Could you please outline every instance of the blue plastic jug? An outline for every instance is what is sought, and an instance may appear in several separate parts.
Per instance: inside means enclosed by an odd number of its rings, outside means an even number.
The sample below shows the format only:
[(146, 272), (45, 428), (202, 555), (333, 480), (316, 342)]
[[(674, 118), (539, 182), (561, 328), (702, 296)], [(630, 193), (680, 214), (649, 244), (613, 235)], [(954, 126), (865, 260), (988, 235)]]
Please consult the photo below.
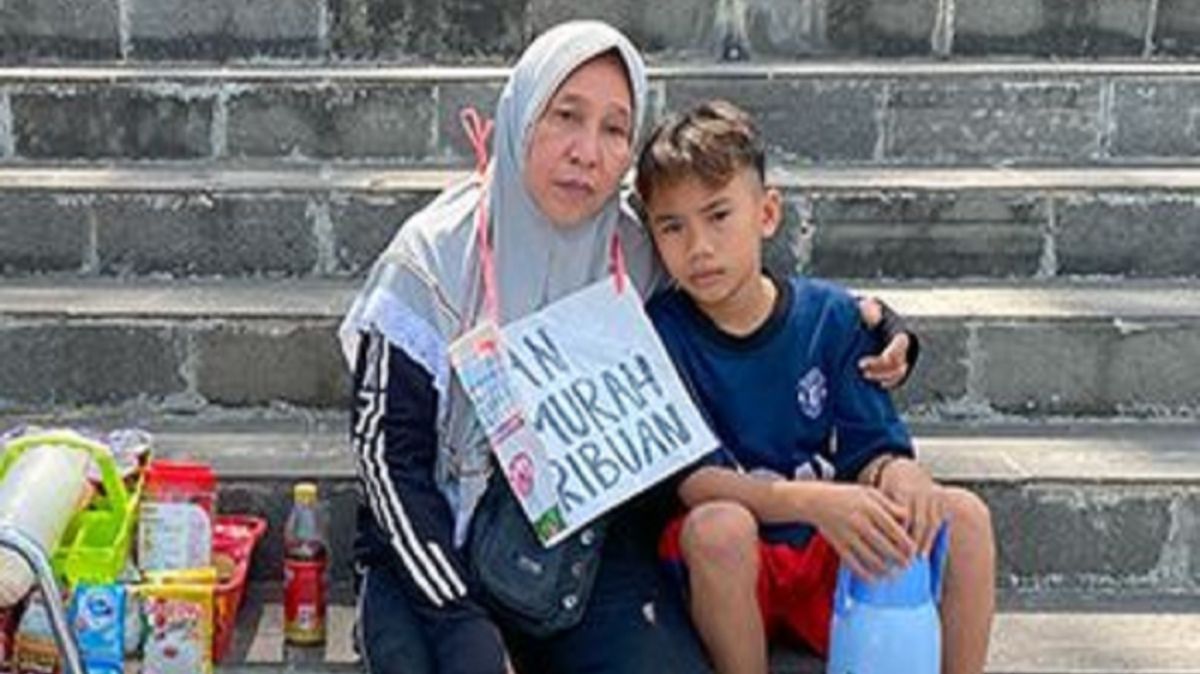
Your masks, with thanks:
[(940, 674), (941, 628), (937, 604), (940, 599), (943, 568), (947, 546), (947, 524), (938, 531), (932, 553), (928, 558), (918, 557), (907, 568), (889, 577), (866, 581), (856, 576), (843, 564), (840, 568), (836, 587), (827, 674)]

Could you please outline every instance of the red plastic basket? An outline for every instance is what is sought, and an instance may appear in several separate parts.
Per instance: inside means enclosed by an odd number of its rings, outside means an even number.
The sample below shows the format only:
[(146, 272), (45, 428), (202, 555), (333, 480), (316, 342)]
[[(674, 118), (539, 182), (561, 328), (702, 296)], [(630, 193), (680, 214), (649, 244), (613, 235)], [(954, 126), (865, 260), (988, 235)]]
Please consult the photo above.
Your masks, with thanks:
[(217, 660), (223, 659), (232, 644), (237, 621), (237, 616), (244, 598), (248, 572), (254, 548), (267, 530), (267, 520), (254, 516), (223, 515), (217, 517), (213, 535), (214, 562), (218, 567), (218, 583), (214, 596), (213, 658)]

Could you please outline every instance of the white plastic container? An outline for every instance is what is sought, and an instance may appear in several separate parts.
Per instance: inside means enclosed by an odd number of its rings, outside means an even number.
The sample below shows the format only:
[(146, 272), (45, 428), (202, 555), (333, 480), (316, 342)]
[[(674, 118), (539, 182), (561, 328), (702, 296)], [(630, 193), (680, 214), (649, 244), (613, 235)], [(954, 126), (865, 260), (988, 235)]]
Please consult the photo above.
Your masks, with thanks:
[[(0, 483), (0, 524), (13, 526), (38, 543), (48, 556), (52, 553), (72, 517), (91, 495), (86, 473), (91, 457), (83, 451), (55, 445), (31, 447), (13, 463)], [(13, 606), (26, 595), (35, 582), (33, 571), (16, 552), (0, 547), (0, 607)]]

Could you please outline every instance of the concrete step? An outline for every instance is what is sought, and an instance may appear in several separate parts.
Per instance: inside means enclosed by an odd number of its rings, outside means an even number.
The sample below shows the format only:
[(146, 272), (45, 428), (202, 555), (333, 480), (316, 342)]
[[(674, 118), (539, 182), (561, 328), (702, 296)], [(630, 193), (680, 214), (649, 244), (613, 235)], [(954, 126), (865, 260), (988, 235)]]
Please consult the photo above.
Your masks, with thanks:
[[(1188, 112), (1200, 97), (1200, 64), (1193, 62), (942, 62), (832, 61), (714, 65), (669, 63), (651, 70), (654, 117), (702, 99), (724, 96), (755, 113), (772, 157), (825, 165), (986, 165), (1000, 163), (1059, 165), (1157, 161), (1194, 162), (1200, 141)], [(385, 67), (366, 65), (322, 67), (264, 66), (61, 66), (0, 68), (0, 158), (10, 161), (68, 160), (305, 159), (466, 165), (470, 152), (457, 119), (465, 104), (491, 111), (508, 70), (494, 67)]]
[[(332, 333), (356, 287), (354, 283), (326, 281), (139, 281), (30, 279), (6, 281), (0, 290), (0, 350), (8, 355), (0, 364), (0, 412), (16, 413), (90, 406), (125, 406), (164, 413), (291, 406), (309, 409), (341, 409), (347, 402), (346, 368)], [(1200, 363), (1194, 357), (1200, 347), (1200, 285), (1196, 281), (1110, 282), (967, 284), (851, 284), (880, 297), (910, 318), (925, 341), (925, 355), (910, 384), (900, 392), (900, 404), (911, 414), (929, 418), (1161, 417), (1193, 419), (1200, 407)]]
[[(1001, 595), (986, 672), (990, 674), (1195, 674), (1200, 672), (1200, 647), (1194, 635), (1200, 627), (1200, 596), (1174, 597), (1151, 596), (1130, 598), (1078, 593), (1058, 595), (1051, 601), (1030, 602), (1019, 595)], [(297, 674), (317, 674), (366, 671), (358, 662), (353, 645), (354, 608), (346, 603), (333, 604), (329, 613), (329, 639), (324, 648), (300, 649), (285, 646), (282, 637), (282, 612), (276, 588), (261, 585), (253, 591), (240, 619), (234, 658), (217, 670), (226, 674), (290, 672)], [(791, 649), (779, 648), (772, 653), (771, 674), (818, 674), (825, 670), (819, 659)]]
[(186, 0), (126, 0), (116, 3), (57, 0), (17, 5), (5, 11), (0, 52), (6, 61), (53, 59), (152, 60), (169, 59), (262, 60), (418, 59), (452, 61), (463, 59), (508, 60), (546, 26), (570, 18), (603, 18), (619, 26), (652, 55), (687, 54), (697, 59), (832, 56), (889, 56), (1005, 55), (1138, 57), (1192, 55), (1200, 51), (1200, 31), (1189, 3), (1146, 0), (1109, 0), (1062, 6), (1050, 0), (993, 3), (982, 0), (828, 0), (816, 4), (774, 0), (730, 4), (701, 0), (648, 3), (620, 0), (598, 3), (573, 0), (485, 3), (467, 6), (450, 2), (427, 4), (381, 0), (296, 0), (281, 8), (272, 3)]
[[(998, 583), (1002, 589), (1022, 592), (1034, 599), (1057, 592), (1162, 593), (1200, 593), (1200, 427), (1196, 422), (1092, 422), (1003, 424), (915, 423), (914, 433), (921, 458), (939, 480), (976, 490), (991, 506), (998, 543)], [(354, 464), (343, 414), (305, 415), (279, 413), (270, 417), (147, 417), (114, 410), (107, 414), (93, 410), (64, 415), (0, 416), (0, 429), (17, 422), (63, 423), (110, 428), (136, 424), (154, 431), (158, 456), (201, 460), (213, 465), (221, 478), (220, 511), (260, 514), (272, 525), (251, 569), (255, 580), (278, 580), (281, 572), (282, 527), (290, 502), (290, 485), (299, 480), (317, 480), (330, 520), (333, 577), (348, 581), (357, 501)]]
[[(768, 262), (780, 270), (802, 269), (821, 276), (865, 278), (1048, 278), (1097, 275), (1146, 278), (1195, 277), (1200, 265), (1200, 166), (1140, 165), (1077, 167), (812, 167), (783, 162), (772, 171), (771, 182), (785, 191), (785, 227), (768, 247)], [(453, 169), (391, 167), (304, 162), (200, 161), (170, 164), (0, 166), (0, 274), (11, 277), (29, 275), (223, 277), (248, 276), (338, 278), (361, 276), (404, 220), (464, 172)]]

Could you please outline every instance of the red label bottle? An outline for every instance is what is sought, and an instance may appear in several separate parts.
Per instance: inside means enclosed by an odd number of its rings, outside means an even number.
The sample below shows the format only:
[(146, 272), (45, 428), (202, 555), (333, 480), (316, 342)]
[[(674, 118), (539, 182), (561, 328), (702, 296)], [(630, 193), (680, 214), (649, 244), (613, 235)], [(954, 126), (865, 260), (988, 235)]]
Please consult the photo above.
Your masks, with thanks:
[(317, 501), (317, 489), (314, 483), (299, 483), (294, 490), (294, 505), (288, 518), (284, 536), (285, 551), (284, 566), (284, 623), (285, 641), (295, 645), (318, 645), (324, 643), (326, 635), (326, 597), (327, 547)]

